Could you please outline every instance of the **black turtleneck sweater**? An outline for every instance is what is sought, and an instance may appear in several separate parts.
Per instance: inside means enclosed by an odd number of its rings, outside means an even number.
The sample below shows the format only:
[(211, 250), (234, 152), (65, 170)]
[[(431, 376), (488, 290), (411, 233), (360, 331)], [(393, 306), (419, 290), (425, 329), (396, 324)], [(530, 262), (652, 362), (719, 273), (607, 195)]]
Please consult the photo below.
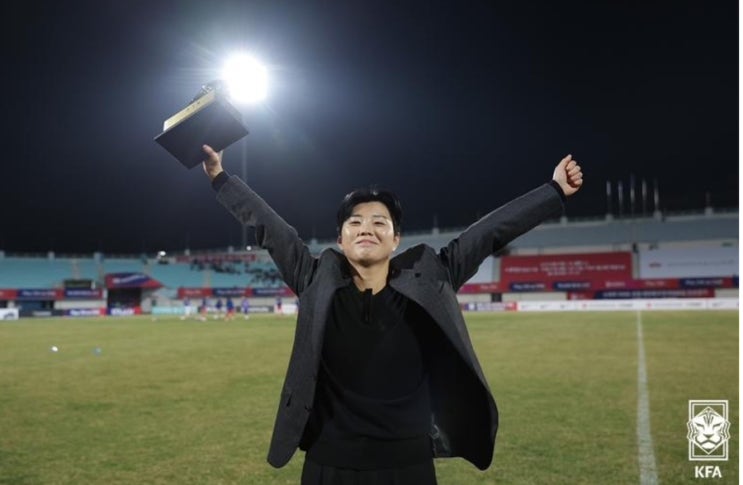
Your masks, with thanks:
[(339, 290), (334, 297), (325, 332), (315, 403), (306, 434), (308, 457), (319, 464), (356, 469), (389, 468), (419, 463), (433, 457), (428, 436), (431, 424), (430, 401), (427, 378), (429, 357), (427, 351), (435, 334), (435, 324), (422, 308), (388, 286), (374, 296), (370, 290), (361, 293), (353, 284)]

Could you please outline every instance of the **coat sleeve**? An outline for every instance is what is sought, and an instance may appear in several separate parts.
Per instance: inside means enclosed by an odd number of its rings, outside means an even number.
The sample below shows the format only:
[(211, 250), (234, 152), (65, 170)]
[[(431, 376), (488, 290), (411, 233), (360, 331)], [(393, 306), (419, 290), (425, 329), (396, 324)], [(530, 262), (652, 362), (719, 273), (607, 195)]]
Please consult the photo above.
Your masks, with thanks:
[(233, 175), (220, 187), (217, 193), (217, 200), (242, 224), (255, 228), (256, 239), (259, 246), (268, 251), (278, 268), (284, 281), (295, 294), (300, 295), (308, 284), (316, 266), (316, 259), (310, 254), (309, 250), (299, 237), (295, 229), (280, 217), (266, 202), (238, 177)]
[(547, 183), (513, 200), (494, 210), (470, 226), (438, 252), (439, 258), (448, 269), (454, 291), (458, 290), (466, 281), (474, 275), (485, 258), (504, 247), (511, 241), (548, 219), (563, 213), (563, 197), (552, 183)]

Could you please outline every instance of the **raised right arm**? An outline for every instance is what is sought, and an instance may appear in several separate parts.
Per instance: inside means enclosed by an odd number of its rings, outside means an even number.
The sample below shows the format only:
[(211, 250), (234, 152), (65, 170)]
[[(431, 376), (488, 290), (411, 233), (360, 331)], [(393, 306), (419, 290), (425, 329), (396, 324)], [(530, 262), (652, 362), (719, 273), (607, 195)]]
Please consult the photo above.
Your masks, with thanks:
[(221, 163), (221, 153), (217, 153), (205, 145), (204, 150), (208, 157), (204, 164), (204, 169), (217, 193), (217, 200), (242, 224), (255, 228), (257, 244), (269, 252), (280, 272), (284, 281), (295, 294), (300, 295), (309, 283), (316, 264), (316, 258), (312, 257), (307, 247), (299, 237), (295, 229), (280, 217), (266, 202), (238, 177), (229, 175), (223, 171)]

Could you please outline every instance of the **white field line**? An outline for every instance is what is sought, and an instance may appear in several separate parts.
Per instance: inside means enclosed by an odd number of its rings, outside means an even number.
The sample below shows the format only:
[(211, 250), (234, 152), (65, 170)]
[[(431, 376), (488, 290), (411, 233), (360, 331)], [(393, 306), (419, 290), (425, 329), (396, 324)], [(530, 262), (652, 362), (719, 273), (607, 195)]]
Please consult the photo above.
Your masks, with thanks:
[(657, 475), (656, 464), (650, 427), (650, 416), (646, 366), (641, 312), (637, 311), (638, 368), (638, 398), (637, 421), (638, 455), (638, 459), (641, 485), (656, 485), (659, 483)]

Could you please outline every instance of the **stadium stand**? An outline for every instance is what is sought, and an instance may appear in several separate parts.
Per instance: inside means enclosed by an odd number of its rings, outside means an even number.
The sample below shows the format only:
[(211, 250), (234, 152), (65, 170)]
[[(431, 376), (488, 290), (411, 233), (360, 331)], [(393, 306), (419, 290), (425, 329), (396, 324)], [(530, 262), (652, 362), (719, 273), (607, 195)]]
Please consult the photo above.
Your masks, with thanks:
[(152, 278), (162, 283), (164, 286), (172, 288), (185, 287), (210, 287), (208, 271), (194, 271), (189, 264), (181, 263), (172, 263), (170, 264), (149, 264), (146, 270)]
[(12, 257), (0, 258), (0, 287), (7, 288), (59, 288), (64, 280), (74, 278), (73, 264), (71, 259), (58, 259), (23, 257), (16, 258)]
[[(614, 250), (627, 248), (639, 243), (654, 244), (719, 240), (738, 241), (738, 212), (707, 215), (684, 215), (659, 218), (652, 217), (628, 219), (597, 218), (569, 222), (565, 220), (549, 222), (541, 225), (518, 238), (509, 247), (509, 252), (564, 252), (566, 248), (576, 251)], [(455, 230), (406, 233), (403, 229), (400, 251), (418, 244), (424, 243), (436, 248), (443, 247), (465, 227)], [(336, 247), (335, 241), (324, 241), (311, 244), (310, 249), (316, 254), (329, 247)]]
[(85, 258), (78, 258), (73, 260), (72, 259), (73, 271), (73, 278), (78, 279), (88, 279), (96, 281), (101, 279), (102, 269), (97, 259)]
[(100, 270), (101, 274), (113, 273), (144, 272), (146, 268), (147, 261), (140, 258), (118, 258), (112, 257), (103, 259), (100, 263)]
[[(737, 297), (738, 257), (728, 257), (738, 246), (738, 212), (712, 213), (708, 211), (702, 214), (616, 219), (609, 217), (570, 221), (564, 219), (548, 222), (516, 239), (508, 247), (487, 259), (469, 282), (489, 289), (465, 293), (460, 301), (483, 302), (529, 299), (559, 299), (572, 298), (566, 289), (561, 294), (546, 286), (543, 291), (519, 292), (501, 285), (502, 262), (509, 256), (610, 253), (624, 252), (632, 261), (631, 275), (623, 277), (626, 281), (647, 278), (679, 278), (688, 277), (702, 279), (682, 283), (689, 285), (716, 285), (713, 294)], [(0, 252), (0, 296), (11, 295), (0, 299), (0, 305), (12, 305), (14, 290), (21, 299), (20, 289), (61, 289), (66, 279), (87, 279), (95, 281), (100, 288), (106, 288), (105, 275), (113, 273), (132, 273), (144, 286), (141, 294), (143, 311), (154, 305), (182, 308), (182, 294), (199, 300), (203, 297), (254, 295), (256, 304), (268, 304), (285, 289), (278, 271), (265, 250), (243, 252), (211, 252), (194, 256), (187, 252), (175, 257), (119, 257), (97, 254), (90, 257), (56, 257), (52, 254), (37, 257), (15, 256)], [(716, 274), (669, 274), (654, 276), (653, 261), (646, 260), (661, 255), (669, 265), (673, 263), (677, 247), (682, 255), (701, 254), (697, 261), (704, 265), (710, 251), (730, 260), (730, 264), (717, 265)], [(439, 249), (463, 230), (433, 231), (403, 234), (400, 250), (423, 243)], [(316, 254), (327, 248), (337, 248), (334, 240), (321, 241), (309, 240), (310, 251)], [(152, 278), (163, 285), (148, 286), (143, 277)], [(68, 297), (56, 295), (51, 298), (64, 300)], [(702, 280), (718, 276), (718, 281)], [(112, 306), (110, 290), (107, 305)], [(55, 308), (65, 306), (57, 301)]]

